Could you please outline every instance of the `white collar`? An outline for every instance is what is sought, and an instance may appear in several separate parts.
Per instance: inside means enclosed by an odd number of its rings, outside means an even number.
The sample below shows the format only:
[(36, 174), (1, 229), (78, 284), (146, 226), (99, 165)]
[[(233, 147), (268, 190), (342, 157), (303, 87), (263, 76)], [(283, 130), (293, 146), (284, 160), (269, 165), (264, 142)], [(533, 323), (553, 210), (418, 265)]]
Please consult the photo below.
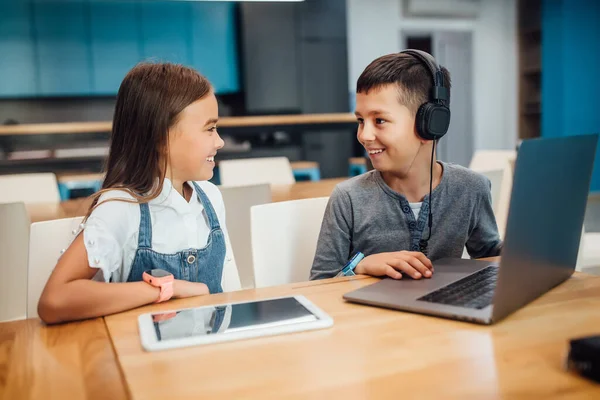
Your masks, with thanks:
[(192, 189), (191, 197), (189, 203), (185, 199), (180, 193), (175, 190), (170, 179), (165, 178), (161, 192), (155, 199), (150, 200), (149, 204), (172, 208), (180, 212), (189, 212), (191, 207), (192, 207), (199, 203), (197, 196), (196, 190), (192, 182), (187, 182)]

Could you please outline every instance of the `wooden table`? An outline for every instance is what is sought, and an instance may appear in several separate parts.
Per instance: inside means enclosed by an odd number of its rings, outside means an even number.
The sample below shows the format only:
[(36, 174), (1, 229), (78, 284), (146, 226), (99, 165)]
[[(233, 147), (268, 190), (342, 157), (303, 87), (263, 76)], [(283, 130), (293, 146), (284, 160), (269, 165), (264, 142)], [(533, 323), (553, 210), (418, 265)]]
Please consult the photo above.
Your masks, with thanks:
[(0, 324), (0, 400), (35, 399), (59, 400), (68, 399), (124, 399), (128, 397), (103, 318), (91, 320), (50, 327), (46, 326), (37, 319), (32, 319)]
[[(369, 399), (373, 398), (546, 399), (552, 398), (585, 399), (600, 398), (600, 386), (562, 370), (562, 361), (569, 338), (597, 333), (600, 326), (600, 278), (576, 273), (571, 279), (494, 326), (488, 327), (348, 303), (342, 300), (343, 293), (374, 283), (377, 279), (361, 276), (295, 284), (172, 301), (165, 304), (149, 306), (105, 318), (110, 335), (110, 340), (100, 319), (51, 327), (42, 326), (36, 319), (0, 324), (0, 399), (52, 399), (105, 398), (110, 399), (195, 398), (329, 398)], [(303, 294), (334, 318), (334, 326), (330, 329), (152, 353), (141, 350), (136, 323), (137, 316), (145, 312), (295, 294)], [(116, 361), (110, 348), (111, 340), (117, 355)]]
[(272, 185), (271, 189), (272, 193), (272, 202), (276, 202), (311, 198), (324, 197), (330, 196), (336, 185), (348, 179), (349, 178), (344, 177), (340, 178), (323, 179), (319, 181), (312, 181), (300, 182), (289, 185)]
[[(334, 178), (313, 182), (309, 181), (305, 182), (300, 182), (289, 185), (272, 185), (272, 201), (275, 202), (329, 196), (337, 184), (342, 182), (348, 178)], [(39, 203), (27, 204), (26, 206), (31, 222), (37, 222), (85, 215), (91, 204), (91, 198), (80, 198), (57, 203)]]
[(31, 222), (39, 222), (57, 219), (67, 218), (85, 215), (87, 212), (91, 204), (91, 198), (79, 198), (77, 199), (64, 201), (59, 203), (30, 203), (25, 205)]
[[(513, 398), (600, 398), (600, 386), (562, 370), (562, 362), (569, 338), (597, 333), (600, 328), (600, 278), (577, 273), (570, 280), (494, 326), (490, 327), (352, 304), (341, 299), (344, 293), (378, 281), (373, 278), (360, 277), (289, 285), (181, 300), (167, 304), (146, 307), (105, 318), (129, 392), (133, 399), (196, 398), (347, 398), (351, 399), (392, 398), (473, 398), (478, 399)], [(303, 294), (334, 318), (334, 325), (331, 329), (153, 353), (143, 351), (138, 337), (137, 316), (144, 312), (294, 294)]]

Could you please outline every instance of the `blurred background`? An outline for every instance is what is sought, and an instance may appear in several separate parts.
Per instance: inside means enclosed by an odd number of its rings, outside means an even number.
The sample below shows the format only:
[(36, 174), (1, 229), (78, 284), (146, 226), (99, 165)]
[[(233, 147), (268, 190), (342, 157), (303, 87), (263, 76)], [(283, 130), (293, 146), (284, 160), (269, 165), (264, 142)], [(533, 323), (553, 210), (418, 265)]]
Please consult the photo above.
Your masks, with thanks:
[[(331, 118), (317, 123), (259, 121), (251, 126), (221, 127), (226, 144), (218, 159), (286, 156), (291, 162), (304, 161), (317, 163), (321, 178), (348, 176), (351, 157), (362, 157), (352, 117), (356, 79), (365, 66), (377, 56), (411, 47), (431, 52), (452, 74), (452, 120), (449, 134), (440, 144), (438, 158), (468, 166), (476, 150), (515, 149), (520, 139), (600, 132), (600, 116), (596, 99), (600, 90), (597, 70), (600, 60), (600, 2), (593, 0), (323, 0), (287, 1), (0, 0), (0, 125), (0, 174), (43, 172), (65, 173), (100, 172), (107, 148), (109, 125), (89, 126), (72, 123), (110, 122), (119, 85), (126, 72), (140, 60), (172, 61), (194, 67), (209, 78), (217, 91), (221, 116), (291, 115), (332, 113)], [(600, 170), (596, 166), (591, 191), (600, 191)]]
[[(438, 158), (478, 171), (490, 180), (492, 206), (501, 239), (505, 234), (518, 146), (523, 139), (600, 133), (599, 82), (597, 71), (600, 63), (600, 0), (308, 0), (300, 1), (34, 0), (0, 0), (0, 270), (5, 277), (1, 292), (0, 320), (37, 316), (36, 302), (61, 250), (68, 246), (104, 179), (102, 169), (108, 150), (115, 99), (121, 80), (136, 63), (147, 60), (177, 62), (197, 69), (213, 83), (220, 106), (219, 131), (226, 145), (217, 155), (213, 182), (219, 186), (227, 212), (227, 226), (243, 289), (303, 281), (308, 278), (328, 197), (340, 182), (368, 171), (370, 164), (356, 138), (355, 83), (362, 70), (376, 57), (410, 48), (428, 51), (451, 72), (452, 80), (452, 116), (448, 134), (439, 143)], [(600, 275), (600, 161), (596, 161), (575, 270)], [(282, 275), (273, 274), (273, 264)]]

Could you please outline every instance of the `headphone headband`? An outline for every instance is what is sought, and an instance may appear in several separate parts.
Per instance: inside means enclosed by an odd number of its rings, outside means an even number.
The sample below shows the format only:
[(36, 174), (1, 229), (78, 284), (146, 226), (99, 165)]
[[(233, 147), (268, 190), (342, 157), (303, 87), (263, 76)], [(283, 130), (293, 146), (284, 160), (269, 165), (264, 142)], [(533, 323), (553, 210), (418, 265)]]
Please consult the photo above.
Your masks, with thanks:
[(446, 134), (448, 130), (450, 121), (449, 97), (449, 91), (444, 82), (444, 77), (441, 68), (430, 54), (419, 50), (411, 49), (400, 52), (408, 54), (414, 58), (428, 70), (432, 80), (433, 85), (426, 102), (420, 105), (415, 117), (415, 124), (416, 130), (420, 137), (426, 140), (438, 140)]
[(401, 52), (412, 56), (420, 62), (429, 72), (432, 79), (433, 87), (431, 96), (434, 101), (442, 102), (442, 104), (449, 104), (449, 98), (448, 91), (445, 85), (443, 73), (442, 73), (441, 69), (433, 57), (428, 53), (420, 50), (412, 49), (408, 49)]

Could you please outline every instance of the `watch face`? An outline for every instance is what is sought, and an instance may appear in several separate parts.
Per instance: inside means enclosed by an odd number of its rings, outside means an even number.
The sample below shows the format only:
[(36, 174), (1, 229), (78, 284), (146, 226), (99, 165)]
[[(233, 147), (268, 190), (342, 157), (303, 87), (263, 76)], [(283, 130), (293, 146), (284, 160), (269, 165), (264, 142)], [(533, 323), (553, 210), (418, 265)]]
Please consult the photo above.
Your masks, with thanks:
[(150, 270), (147, 270), (146, 273), (153, 277), (160, 278), (172, 275), (171, 273), (162, 269), (154, 269)]

